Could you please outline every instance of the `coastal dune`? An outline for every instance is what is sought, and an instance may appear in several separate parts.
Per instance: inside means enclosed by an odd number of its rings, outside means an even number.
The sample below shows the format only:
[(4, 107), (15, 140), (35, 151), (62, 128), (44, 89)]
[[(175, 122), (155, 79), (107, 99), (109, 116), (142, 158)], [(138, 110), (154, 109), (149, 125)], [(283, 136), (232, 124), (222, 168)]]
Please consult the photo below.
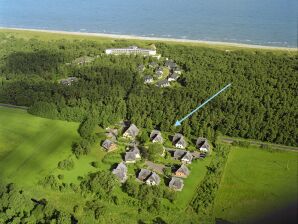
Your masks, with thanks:
[(254, 45), (250, 44), (234, 43), (229, 42), (209, 41), (198, 40), (184, 39), (171, 38), (153, 37), (138, 36), (132, 35), (126, 35), (114, 34), (100, 33), (78, 32), (64, 31), (52, 30), (38, 29), (16, 28), (0, 27), (0, 29), (22, 31), (40, 32), (49, 33), (59, 34), (70, 35), (86, 36), (101, 37), (105, 38), (122, 39), (132, 39), (139, 40), (158, 41), (166, 42), (189, 43), (193, 43), (210, 45), (221, 46), (233, 47), (246, 48), (260, 49), (277, 50), (293, 51), (297, 51), (297, 48), (280, 47), (274, 46)]

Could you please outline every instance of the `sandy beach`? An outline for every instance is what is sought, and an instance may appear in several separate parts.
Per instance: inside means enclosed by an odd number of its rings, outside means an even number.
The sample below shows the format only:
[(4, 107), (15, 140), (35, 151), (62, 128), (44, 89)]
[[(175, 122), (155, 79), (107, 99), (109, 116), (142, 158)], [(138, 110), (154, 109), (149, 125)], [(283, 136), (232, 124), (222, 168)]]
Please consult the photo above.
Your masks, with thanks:
[(61, 34), (68, 35), (89, 36), (100, 37), (116, 39), (128, 39), (156, 41), (168, 42), (189, 43), (194, 43), (210, 45), (214, 45), (231, 47), (248, 48), (263, 49), (274, 50), (297, 51), (297, 48), (280, 47), (274, 46), (254, 45), (250, 44), (234, 43), (229, 42), (209, 41), (196, 40), (184, 39), (169, 38), (153, 37), (148, 37), (142, 36), (126, 35), (114, 34), (100, 33), (78, 32), (64, 31), (52, 30), (38, 29), (16, 28), (0, 27), (0, 29), (22, 31), (26, 31), (39, 32), (48, 33)]

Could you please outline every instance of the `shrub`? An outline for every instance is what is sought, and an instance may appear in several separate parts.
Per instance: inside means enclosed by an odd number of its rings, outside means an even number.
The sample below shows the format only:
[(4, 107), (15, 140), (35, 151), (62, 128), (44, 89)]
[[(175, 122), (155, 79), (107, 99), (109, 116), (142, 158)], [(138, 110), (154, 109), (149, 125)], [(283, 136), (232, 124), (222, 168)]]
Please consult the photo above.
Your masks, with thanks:
[(89, 141), (85, 139), (80, 139), (82, 140), (78, 142), (73, 144), (72, 149), (72, 151), (77, 158), (81, 157), (80, 156), (89, 154), (91, 150), (91, 145)]
[(92, 118), (94, 117), (90, 117), (86, 119), (81, 123), (81, 124), (78, 131), (81, 137), (85, 138), (91, 135), (93, 132), (95, 128), (96, 124), (96, 119)]
[(91, 161), (91, 166), (93, 166), (95, 168), (99, 168), (99, 162), (97, 161), (93, 161), (92, 163)]
[(72, 170), (74, 167), (74, 161), (71, 159), (66, 159), (64, 160), (59, 162), (58, 164), (58, 168), (62, 170)]

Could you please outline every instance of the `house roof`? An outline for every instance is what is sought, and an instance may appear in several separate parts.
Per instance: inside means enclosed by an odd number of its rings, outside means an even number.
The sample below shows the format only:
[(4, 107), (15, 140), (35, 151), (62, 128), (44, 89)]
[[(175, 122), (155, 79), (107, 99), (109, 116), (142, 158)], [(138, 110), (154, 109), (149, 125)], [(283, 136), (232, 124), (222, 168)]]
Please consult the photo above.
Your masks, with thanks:
[(62, 79), (60, 82), (60, 83), (65, 85), (69, 85), (73, 82), (79, 81), (78, 80), (78, 78), (76, 77), (69, 77), (65, 79)]
[(182, 137), (174, 144), (178, 144), (183, 146), (184, 147), (188, 146), (187, 145), (187, 143), (183, 137)]
[(179, 140), (179, 139), (185, 137), (183, 135), (179, 133), (175, 133), (175, 135), (173, 137), (172, 142), (175, 143)]
[(144, 77), (144, 80), (153, 80), (153, 77), (148, 75)]
[(200, 137), (197, 139), (196, 146), (198, 148), (202, 148), (203, 147), (209, 149), (210, 147), (210, 146), (207, 139), (202, 137)]
[(153, 140), (159, 142), (163, 142), (163, 138), (160, 131), (156, 130), (153, 130), (150, 135), (150, 138), (153, 142)]
[(174, 177), (172, 177), (171, 181), (169, 183), (169, 187), (173, 189), (180, 190), (183, 188), (184, 184), (182, 179)]
[(182, 70), (178, 67), (177, 67), (173, 69), (174, 73), (176, 70), (177, 72), (181, 72)]
[(108, 149), (114, 144), (116, 144), (111, 141), (112, 140), (107, 139), (102, 143), (102, 147), (106, 148), (104, 149)]
[(163, 141), (163, 137), (161, 135), (157, 135), (153, 137), (152, 140), (152, 141), (157, 142), (158, 142), (162, 143)]
[(150, 134), (150, 139), (151, 139), (157, 135), (161, 135), (161, 132), (158, 130), (152, 130)]
[(159, 67), (156, 71), (157, 72), (163, 72), (163, 68)]
[(183, 173), (185, 176), (188, 176), (190, 172), (188, 168), (187, 169), (187, 165), (186, 167), (183, 163), (176, 171), (177, 172)]
[(146, 169), (141, 169), (141, 170), (138, 175), (138, 179), (142, 181), (145, 181), (149, 176), (150, 174), (151, 176), (151, 171)]
[(106, 136), (111, 138), (115, 140), (116, 140), (116, 138), (118, 134), (118, 130), (116, 129), (108, 129), (106, 135)]
[(127, 168), (124, 162), (120, 162), (122, 163), (119, 163), (117, 167), (112, 171), (113, 174), (117, 176), (120, 181), (121, 183), (122, 181), (122, 183), (126, 181), (127, 177)]
[(128, 151), (136, 154), (140, 154), (140, 151), (138, 147), (136, 146), (134, 146)]
[(157, 83), (158, 86), (169, 85), (170, 84), (168, 80), (164, 79), (166, 80), (162, 80)]
[(73, 63), (79, 64), (92, 62), (92, 61), (95, 59), (89, 56), (83, 56), (78, 58), (77, 57), (74, 61), (73, 59)]
[(139, 129), (133, 124), (131, 124), (127, 130), (124, 132), (126, 133), (133, 137), (136, 137), (138, 134), (139, 133)]
[(154, 182), (158, 185), (160, 182), (160, 177), (154, 172), (153, 171), (146, 181), (149, 180), (147, 181)]
[(184, 154), (183, 157), (182, 156), (181, 160), (188, 161), (192, 161), (193, 157), (191, 153), (190, 152), (186, 152), (185, 156)]
[(145, 66), (143, 64), (139, 64), (141, 65), (137, 65), (139, 66), (137, 67), (139, 71), (140, 71), (144, 70)]
[(184, 155), (185, 153), (186, 155), (186, 150), (175, 150), (174, 153), (174, 157), (175, 159), (179, 159), (183, 157)]
[(121, 183), (125, 182), (127, 178), (127, 168), (124, 163), (125, 162), (120, 162), (122, 163), (119, 163), (117, 167), (112, 171), (113, 174), (117, 176), (117, 177)]
[(124, 162), (122, 162), (118, 164), (116, 168), (116, 169), (113, 170), (117, 170), (123, 172), (127, 172), (127, 168)]
[(156, 62), (151, 62), (150, 61), (149, 66), (154, 67), (158, 66), (158, 63)]
[(177, 64), (172, 60), (168, 60), (165, 62), (165, 66), (170, 67), (168, 68), (173, 68), (177, 67)]
[(136, 159), (136, 154), (133, 152), (126, 152), (125, 157), (125, 161), (135, 161)]
[(175, 79), (175, 80), (179, 78), (179, 74), (177, 73), (173, 73), (168, 77), (174, 79)]

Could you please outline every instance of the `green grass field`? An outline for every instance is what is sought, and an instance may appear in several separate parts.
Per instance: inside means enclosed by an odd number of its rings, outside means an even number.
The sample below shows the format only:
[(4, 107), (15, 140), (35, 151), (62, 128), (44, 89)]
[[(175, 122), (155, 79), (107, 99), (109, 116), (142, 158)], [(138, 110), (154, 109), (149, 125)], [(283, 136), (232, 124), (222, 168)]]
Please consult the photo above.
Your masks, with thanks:
[(220, 187), (215, 202), (215, 217), (234, 222), (243, 222), (265, 213), (279, 208), (287, 203), (297, 199), (297, 177), (298, 152), (284, 151), (271, 152), (256, 148), (245, 148), (233, 147), (228, 160)]
[(56, 169), (59, 161), (66, 158), (71, 152), (71, 143), (80, 137), (77, 133), (78, 124), (70, 122), (52, 120), (36, 117), (27, 113), (25, 110), (0, 107), (0, 179), (6, 182), (10, 181), (21, 185), (22, 186), (31, 186), (35, 184), (43, 177)]

